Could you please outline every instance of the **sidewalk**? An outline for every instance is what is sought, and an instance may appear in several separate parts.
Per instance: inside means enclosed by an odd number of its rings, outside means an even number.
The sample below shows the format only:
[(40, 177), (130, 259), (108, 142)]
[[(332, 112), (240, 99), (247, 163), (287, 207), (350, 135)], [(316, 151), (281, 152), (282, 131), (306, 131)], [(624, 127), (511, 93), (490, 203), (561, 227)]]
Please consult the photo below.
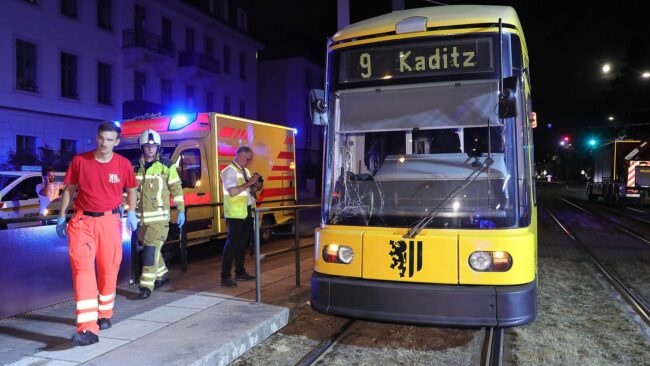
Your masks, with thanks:
[[(75, 330), (74, 301), (68, 301), (29, 313), (0, 320), (0, 364), (21, 365), (75, 365), (79, 364), (98, 365), (226, 365), (288, 323), (291, 308), (308, 297), (309, 277), (313, 268), (313, 260), (309, 252), (304, 252), (301, 261), (301, 287), (295, 287), (295, 264), (293, 260), (281, 259), (262, 262), (262, 304), (255, 304), (255, 282), (238, 282), (239, 286), (233, 289), (221, 288), (218, 283), (218, 269), (213, 259), (191, 263), (187, 273), (172, 272), (172, 283), (156, 291), (148, 300), (139, 300), (137, 287), (119, 286), (112, 329), (100, 332), (100, 343), (84, 347), (72, 347), (69, 339)], [(247, 257), (247, 268), (254, 272), (252, 257)]]

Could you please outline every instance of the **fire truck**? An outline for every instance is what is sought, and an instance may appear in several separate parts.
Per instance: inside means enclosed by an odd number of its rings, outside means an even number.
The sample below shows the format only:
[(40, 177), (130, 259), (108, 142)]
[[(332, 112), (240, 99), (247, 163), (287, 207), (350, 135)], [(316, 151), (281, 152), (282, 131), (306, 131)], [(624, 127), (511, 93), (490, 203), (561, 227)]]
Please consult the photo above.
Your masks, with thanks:
[(650, 140), (641, 141), (637, 140), (624, 140), (620, 139), (609, 142), (597, 148), (593, 152), (594, 161), (593, 174), (587, 184), (587, 193), (589, 200), (594, 201), (601, 197), (608, 204), (615, 206), (623, 201), (632, 202), (638, 205), (648, 204), (648, 192), (650, 184)]
[[(264, 177), (264, 189), (258, 193), (257, 207), (295, 205), (297, 198), (295, 160), (295, 130), (287, 127), (216, 113), (195, 113), (170, 116), (148, 115), (142, 118), (121, 121), (122, 137), (116, 151), (130, 160), (136, 167), (141, 154), (138, 138), (141, 132), (151, 128), (161, 135), (162, 143), (160, 155), (174, 161), (182, 182), (187, 215), (184, 228), (187, 232), (188, 245), (197, 244), (224, 237), (227, 229), (224, 216), (220, 171), (232, 161), (239, 146), (247, 145), (254, 151), (255, 157), (249, 169), (253, 173), (257, 172)], [(262, 215), (260, 225), (266, 227), (260, 232), (263, 242), (271, 237), (271, 228), (294, 222), (294, 211), (276, 211)], [(171, 222), (168, 241), (178, 239), (178, 230), (175, 224), (177, 213), (172, 202)]]

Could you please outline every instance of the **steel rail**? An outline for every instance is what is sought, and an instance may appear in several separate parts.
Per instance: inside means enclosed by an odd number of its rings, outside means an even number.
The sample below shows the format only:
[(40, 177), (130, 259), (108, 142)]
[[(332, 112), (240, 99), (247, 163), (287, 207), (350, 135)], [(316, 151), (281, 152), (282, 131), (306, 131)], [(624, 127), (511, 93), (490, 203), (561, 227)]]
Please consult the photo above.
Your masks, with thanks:
[(343, 335), (356, 320), (354, 319), (349, 319), (333, 334), (327, 339), (322, 342), (306, 355), (302, 359), (296, 363), (296, 366), (308, 366), (315, 365), (318, 361), (336, 345)]
[(650, 240), (649, 240), (634, 232), (628, 229), (611, 219), (607, 217), (600, 214), (594, 212), (581, 206), (566, 199), (561, 197), (558, 197), (563, 201), (571, 205), (584, 212), (593, 216), (604, 220), (608, 222), (614, 226), (618, 230), (644, 242), (645, 244), (650, 246)]
[(588, 256), (596, 267), (613, 286), (648, 326), (650, 326), (650, 310), (640, 298), (611, 271), (597, 259), (589, 249), (567, 229), (553, 213), (546, 207), (540, 203), (539, 204), (565, 233), (568, 236), (573, 240), (573, 244), (582, 252)]

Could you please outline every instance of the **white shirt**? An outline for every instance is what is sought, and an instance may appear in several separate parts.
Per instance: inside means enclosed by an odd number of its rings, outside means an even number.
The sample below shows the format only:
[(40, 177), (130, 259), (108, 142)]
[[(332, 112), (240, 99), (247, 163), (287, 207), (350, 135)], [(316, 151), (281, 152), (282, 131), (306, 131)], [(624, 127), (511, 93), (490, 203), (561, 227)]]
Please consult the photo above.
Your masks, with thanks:
[(49, 194), (44, 196), (39, 193), (43, 187), (42, 183), (37, 184), (36, 188), (36, 192), (39, 197), (40, 206), (40, 210), (39, 212), (42, 216), (51, 202), (60, 196), (60, 190), (63, 189), (65, 184), (62, 182), (54, 182), (49, 184), (53, 185), (49, 191)]
[[(237, 183), (237, 172), (233, 169), (226, 169), (222, 174), (222, 179), (225, 189), (227, 190), (231, 188), (239, 186)], [(255, 203), (255, 198), (251, 195), (249, 187), (246, 191), (248, 195), (248, 205), (253, 206)], [(245, 172), (244, 174), (250, 178), (250, 174), (248, 169), (242, 169), (236, 162), (232, 162)]]

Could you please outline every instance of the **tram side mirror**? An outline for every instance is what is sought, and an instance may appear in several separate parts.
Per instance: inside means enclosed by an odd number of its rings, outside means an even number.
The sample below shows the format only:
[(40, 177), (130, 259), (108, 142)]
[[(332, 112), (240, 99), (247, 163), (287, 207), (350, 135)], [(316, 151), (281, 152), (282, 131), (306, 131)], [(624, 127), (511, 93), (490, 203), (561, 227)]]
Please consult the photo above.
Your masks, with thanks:
[(309, 94), (309, 107), (310, 105), (312, 123), (315, 125), (323, 126), (328, 124), (327, 110), (327, 106), (325, 100), (325, 93), (323, 89), (312, 89)]
[(517, 116), (517, 99), (516, 97), (518, 89), (518, 78), (514, 76), (503, 78), (503, 93), (499, 97), (499, 118), (511, 118)]

